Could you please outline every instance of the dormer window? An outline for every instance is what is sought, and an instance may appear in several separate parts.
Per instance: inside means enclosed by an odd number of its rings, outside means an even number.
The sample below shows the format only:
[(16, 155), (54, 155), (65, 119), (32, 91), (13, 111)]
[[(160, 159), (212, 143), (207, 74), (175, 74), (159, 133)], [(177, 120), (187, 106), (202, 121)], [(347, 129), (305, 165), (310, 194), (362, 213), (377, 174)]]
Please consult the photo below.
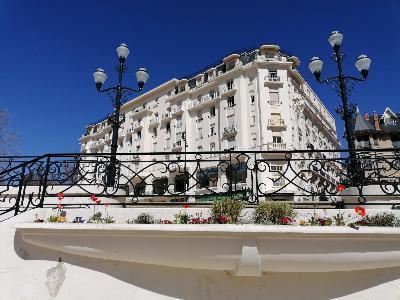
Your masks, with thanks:
[(395, 120), (392, 118), (385, 118), (384, 121), (385, 124), (388, 125), (396, 125), (396, 120)]

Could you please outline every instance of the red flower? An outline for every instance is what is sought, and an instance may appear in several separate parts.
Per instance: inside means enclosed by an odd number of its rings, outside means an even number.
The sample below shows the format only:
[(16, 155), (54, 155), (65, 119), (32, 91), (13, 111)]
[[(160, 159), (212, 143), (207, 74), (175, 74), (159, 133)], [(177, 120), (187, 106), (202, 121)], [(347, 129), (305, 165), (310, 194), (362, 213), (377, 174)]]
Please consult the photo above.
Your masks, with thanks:
[(293, 220), (289, 217), (283, 217), (280, 219), (280, 223), (285, 225), (286, 224), (290, 224), (292, 221)]
[(355, 212), (359, 215), (363, 217), (366, 215), (366, 211), (365, 208), (364, 208), (360, 206), (356, 206), (358, 207), (355, 207)]
[(59, 201), (61, 201), (64, 197), (64, 193), (63, 192), (59, 192), (57, 195)]
[(189, 204), (185, 204), (184, 203), (183, 208), (189, 208), (190, 207)]
[(337, 191), (340, 192), (344, 190), (345, 190), (346, 186), (343, 184), (339, 184), (336, 188)]
[(98, 199), (95, 195), (91, 195), (90, 199), (94, 202), (98, 200)]
[(173, 222), (169, 220), (161, 220), (161, 222), (159, 223), (164, 224), (172, 224)]
[(95, 202), (96, 204), (100, 204), (101, 202), (101, 200), (97, 198), (96, 198)]
[(223, 224), (228, 222), (229, 220), (230, 219), (226, 216), (222, 215), (218, 217), (219, 224), (220, 223), (222, 223)]
[(61, 204), (57, 204), (57, 208), (60, 209), (64, 208), (63, 207)]
[(111, 204), (109, 203), (108, 203), (103, 204), (107, 207)]

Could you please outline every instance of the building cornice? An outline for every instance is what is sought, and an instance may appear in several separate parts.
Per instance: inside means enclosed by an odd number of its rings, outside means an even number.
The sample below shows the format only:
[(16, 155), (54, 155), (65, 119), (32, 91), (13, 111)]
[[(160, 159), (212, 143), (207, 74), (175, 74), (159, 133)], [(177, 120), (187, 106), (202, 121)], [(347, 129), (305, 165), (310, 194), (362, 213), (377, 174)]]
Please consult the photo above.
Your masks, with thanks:
[(156, 94), (161, 92), (166, 89), (170, 87), (175, 87), (175, 86), (179, 81), (178, 79), (174, 78), (166, 82), (139, 96), (131, 100), (126, 103), (121, 107), (121, 111), (125, 111), (130, 109), (131, 107), (136, 105), (144, 100), (146, 100), (150, 97), (154, 96)]

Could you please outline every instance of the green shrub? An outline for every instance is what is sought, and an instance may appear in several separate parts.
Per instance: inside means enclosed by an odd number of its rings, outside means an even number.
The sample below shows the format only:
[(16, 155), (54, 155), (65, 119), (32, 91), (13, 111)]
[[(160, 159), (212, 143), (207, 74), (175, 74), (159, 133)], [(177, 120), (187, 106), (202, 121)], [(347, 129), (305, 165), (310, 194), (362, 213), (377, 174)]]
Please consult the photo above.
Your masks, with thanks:
[(295, 211), (293, 210), (293, 206), (288, 203), (282, 202), (276, 202), (268, 201), (266, 202), (260, 202), (257, 206), (254, 213), (253, 219), (254, 223), (261, 224), (287, 224), (287, 219), (293, 219), (296, 215)]
[(155, 221), (154, 220), (153, 216), (147, 213), (141, 213), (141, 214), (137, 216), (138, 217), (134, 219), (134, 223), (139, 224), (154, 224)]
[(114, 221), (113, 217), (107, 215), (107, 216), (103, 218), (101, 212), (96, 212), (98, 213), (95, 213), (89, 218), (88, 223), (95, 223), (99, 224), (104, 223), (110, 224), (108, 223), (115, 223), (115, 219)]
[(174, 215), (175, 218), (173, 222), (175, 224), (188, 224), (191, 218), (191, 216), (185, 212), (179, 212), (179, 213)]
[(356, 221), (356, 225), (367, 226), (391, 227), (395, 227), (400, 226), (400, 219), (397, 217), (392, 213), (388, 213), (384, 212), (385, 213), (382, 213), (370, 216), (368, 215), (366, 216), (361, 220), (357, 222)]
[(213, 223), (237, 223), (242, 211), (246, 207), (243, 201), (231, 199), (220, 200), (214, 201), (211, 207), (211, 219)]

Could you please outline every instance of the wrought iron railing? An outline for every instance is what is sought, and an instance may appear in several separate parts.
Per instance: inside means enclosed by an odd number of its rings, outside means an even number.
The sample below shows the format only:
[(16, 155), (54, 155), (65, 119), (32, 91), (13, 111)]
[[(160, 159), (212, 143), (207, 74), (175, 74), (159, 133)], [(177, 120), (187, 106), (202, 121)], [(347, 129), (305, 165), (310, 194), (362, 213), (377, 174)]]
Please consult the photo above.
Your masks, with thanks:
[(400, 206), (400, 149), (395, 149), (358, 151), (351, 162), (347, 151), (223, 151), (203, 152), (131, 153), (118, 154), (116, 177), (113, 187), (108, 183), (106, 174), (110, 161), (110, 154), (48, 154), (36, 157), (0, 157), (0, 215), (9, 214), (16, 215), (32, 208), (44, 207), (49, 199), (56, 199), (58, 193), (63, 193), (65, 197), (89, 197), (93, 194), (114, 199), (116, 204), (124, 205), (149, 202), (153, 203), (164, 203), (189, 202), (205, 204), (218, 199), (229, 198), (245, 200), (251, 205), (266, 200), (281, 200), (304, 204), (317, 202), (341, 206), (348, 198), (350, 203), (374, 204), (375, 199)]

